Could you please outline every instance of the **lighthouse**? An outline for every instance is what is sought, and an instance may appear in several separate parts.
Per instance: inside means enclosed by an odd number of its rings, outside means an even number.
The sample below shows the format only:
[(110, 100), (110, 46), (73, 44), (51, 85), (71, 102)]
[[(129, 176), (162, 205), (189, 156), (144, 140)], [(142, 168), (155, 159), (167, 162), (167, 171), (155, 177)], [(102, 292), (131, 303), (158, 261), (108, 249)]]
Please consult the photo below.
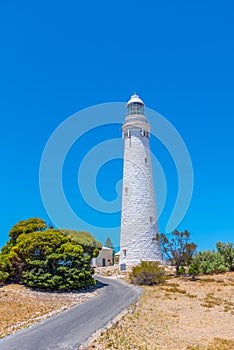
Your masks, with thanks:
[(135, 93), (128, 102), (127, 107), (125, 122), (122, 127), (122, 131), (124, 143), (124, 164), (123, 177), (122, 200), (121, 232), (120, 243), (120, 264), (128, 266), (136, 265), (143, 261), (162, 261), (162, 254), (161, 256), (159, 241), (153, 239), (158, 231), (158, 227), (152, 170), (150, 148), (149, 140), (150, 138), (150, 125), (144, 113), (144, 103)]

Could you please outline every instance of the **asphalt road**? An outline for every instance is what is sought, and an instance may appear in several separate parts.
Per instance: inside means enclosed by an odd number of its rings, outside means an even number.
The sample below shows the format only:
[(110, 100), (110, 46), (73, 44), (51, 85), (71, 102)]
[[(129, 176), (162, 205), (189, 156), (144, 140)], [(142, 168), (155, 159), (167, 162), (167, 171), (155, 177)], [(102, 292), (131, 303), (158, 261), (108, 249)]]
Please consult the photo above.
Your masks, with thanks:
[(103, 327), (123, 310), (137, 299), (141, 293), (140, 289), (126, 284), (119, 281), (95, 276), (96, 279), (103, 284), (98, 295), (70, 309), (56, 315), (29, 328), (17, 332), (0, 340), (0, 350), (75, 350), (97, 330)]

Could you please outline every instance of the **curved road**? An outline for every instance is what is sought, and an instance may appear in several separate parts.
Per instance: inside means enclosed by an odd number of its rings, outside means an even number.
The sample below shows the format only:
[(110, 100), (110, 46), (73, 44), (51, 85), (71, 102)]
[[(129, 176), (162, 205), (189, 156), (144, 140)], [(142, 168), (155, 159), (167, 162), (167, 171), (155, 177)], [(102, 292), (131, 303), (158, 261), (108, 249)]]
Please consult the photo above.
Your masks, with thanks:
[(139, 297), (142, 292), (140, 288), (137, 288), (116, 280), (95, 276), (96, 279), (103, 284), (99, 294), (96, 296), (68, 310), (58, 314), (27, 329), (25, 329), (0, 340), (0, 350), (75, 350), (97, 330), (102, 328), (125, 308), (135, 301)]

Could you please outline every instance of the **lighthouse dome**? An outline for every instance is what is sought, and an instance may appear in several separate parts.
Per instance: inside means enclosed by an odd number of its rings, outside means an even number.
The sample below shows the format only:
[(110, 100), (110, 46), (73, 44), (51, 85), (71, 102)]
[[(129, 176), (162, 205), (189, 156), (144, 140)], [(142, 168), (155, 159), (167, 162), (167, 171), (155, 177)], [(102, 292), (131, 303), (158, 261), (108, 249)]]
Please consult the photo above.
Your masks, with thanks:
[(142, 105), (144, 105), (144, 104), (143, 102), (137, 94), (133, 94), (135, 95), (132, 95), (130, 100), (127, 102), (127, 106), (130, 104), (134, 103), (138, 103)]

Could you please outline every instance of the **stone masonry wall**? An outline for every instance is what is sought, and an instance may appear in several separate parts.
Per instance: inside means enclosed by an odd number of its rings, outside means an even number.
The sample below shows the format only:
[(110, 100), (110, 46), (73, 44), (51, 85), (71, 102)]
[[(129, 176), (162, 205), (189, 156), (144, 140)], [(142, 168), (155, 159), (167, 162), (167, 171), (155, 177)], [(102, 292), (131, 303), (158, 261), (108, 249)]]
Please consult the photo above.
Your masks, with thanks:
[(125, 144), (124, 157), (124, 172), (123, 181), (122, 204), (121, 232), (120, 253), (120, 263), (128, 265), (136, 265), (142, 260), (146, 260), (157, 261), (162, 259), (158, 242), (152, 240), (155, 236), (158, 230), (153, 180), (151, 161), (149, 146), (149, 139), (141, 135), (141, 129), (132, 129), (130, 132), (130, 137), (124, 139)]

